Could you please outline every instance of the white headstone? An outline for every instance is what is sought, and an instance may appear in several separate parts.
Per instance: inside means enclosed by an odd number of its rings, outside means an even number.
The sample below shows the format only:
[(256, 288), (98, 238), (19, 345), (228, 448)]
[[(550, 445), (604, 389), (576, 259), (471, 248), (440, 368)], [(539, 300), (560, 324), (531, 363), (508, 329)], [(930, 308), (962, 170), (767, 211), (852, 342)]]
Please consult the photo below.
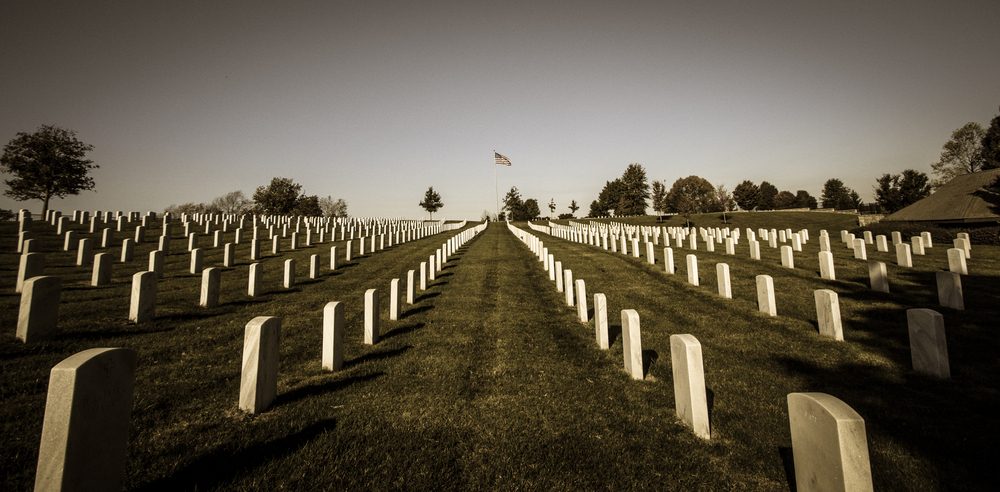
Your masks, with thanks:
[(958, 310), (964, 310), (964, 298), (961, 281), (961, 275), (957, 273), (940, 271), (936, 273), (936, 280), (939, 304), (944, 307), (949, 307)]
[(129, 320), (135, 323), (142, 323), (153, 319), (155, 314), (155, 302), (157, 290), (157, 278), (156, 273), (149, 271), (135, 273), (132, 278), (132, 282), (129, 315)]
[(372, 345), (378, 342), (380, 337), (380, 316), (379, 297), (377, 289), (369, 289), (365, 292), (364, 337), (364, 344), (368, 345)]
[(720, 297), (727, 299), (732, 299), (732, 293), (729, 266), (725, 262), (716, 264), (717, 281), (718, 293)]
[(869, 261), (868, 266), (871, 290), (887, 293), (889, 292), (889, 286), (886, 266), (884, 262), (874, 261)]
[(675, 273), (675, 268), (673, 254), (673, 249), (669, 247), (664, 248), (664, 258), (665, 272), (671, 275)]
[(586, 323), (589, 321), (588, 316), (589, 316), (585, 281), (582, 279), (575, 279), (575, 295), (578, 319), (581, 322)]
[(263, 271), (263, 264), (255, 262), (250, 265), (248, 279), (248, 297), (255, 297), (262, 293), (261, 286)]
[(687, 277), (688, 283), (694, 286), (699, 286), (699, 279), (697, 257), (693, 254), (687, 254), (686, 257), (687, 273)]
[(949, 248), (947, 252), (949, 271), (963, 275), (968, 275), (967, 262), (966, 264), (965, 250), (958, 248)]
[(34, 486), (36, 491), (63, 490), (122, 490), (125, 486), (126, 460), (135, 375), (136, 355), (133, 350), (124, 348), (93, 348), (72, 355), (53, 367), (50, 373)]
[(208, 308), (217, 307), (219, 300), (220, 287), (221, 279), (221, 269), (215, 267), (207, 268), (202, 271), (202, 280), (199, 306)]
[(770, 316), (777, 316), (773, 280), (771, 276), (767, 275), (757, 275), (755, 278), (757, 292), (758, 306), (759, 311)]
[(277, 394), (277, 380), (279, 364), (279, 351), (281, 318), (261, 316), (253, 319), (246, 325), (243, 350), (239, 405), (241, 410), (253, 414), (261, 413), (270, 406)]
[(53, 276), (35, 276), (23, 281), (16, 331), (16, 337), (26, 343), (33, 343), (49, 337), (57, 331), (58, 311), (61, 294), (61, 278)]
[(784, 245), (780, 247), (781, 262), (782, 266), (786, 268), (794, 269), (794, 255), (791, 246)]
[(566, 305), (571, 307), (574, 306), (574, 292), (573, 275), (571, 269), (567, 269), (563, 271), (564, 281), (563, 280), (564, 291), (564, 296)]
[(818, 259), (821, 278), (828, 280), (836, 280), (834, 261), (832, 252), (828, 251), (820, 251), (818, 254)]
[(705, 439), (710, 439), (710, 430), (701, 343), (691, 334), (670, 335), (670, 345), (675, 401), (675, 411), (678, 418), (693, 430), (696, 436)]
[(389, 320), (399, 320), (401, 308), (401, 300), (400, 281), (397, 277), (390, 281), (389, 300)]
[(864, 420), (855, 411), (842, 401), (830, 395), (821, 393), (791, 393), (787, 396), (796, 488), (802, 492), (834, 490), (863, 492), (873, 490)]
[(814, 295), (817, 317), (819, 334), (824, 337), (831, 338), (838, 341), (843, 341), (843, 334), (839, 304), (839, 299), (837, 293), (832, 290), (826, 289), (819, 289), (814, 291)]
[(924, 374), (943, 379), (950, 378), (950, 368), (943, 315), (931, 309), (908, 309), (906, 313), (908, 326), (912, 364), (915, 371)]
[(602, 293), (598, 293), (594, 295), (594, 307), (595, 331), (597, 343), (600, 349), (605, 350), (609, 349), (609, 339), (606, 296)]
[(105, 286), (111, 284), (111, 278), (112, 260), (111, 253), (100, 253), (94, 256), (94, 262), (91, 280), (91, 286), (96, 287)]
[(43, 275), (45, 264), (45, 256), (41, 253), (26, 253), (20, 255), (19, 265), (15, 288), (15, 293), (22, 293), (24, 282), (30, 278)]
[(630, 309), (621, 310), (622, 328), (624, 368), (631, 378), (637, 380), (642, 380), (644, 376), (640, 327), (640, 320), (637, 311)]
[(338, 302), (328, 302), (324, 308), (323, 313), (322, 361), (322, 368), (329, 371), (336, 371), (341, 369), (343, 365), (343, 350), (345, 329), (344, 310), (342, 303)]
[(295, 269), (296, 267), (294, 259), (290, 258), (284, 261), (283, 284), (284, 289), (290, 289), (295, 283)]

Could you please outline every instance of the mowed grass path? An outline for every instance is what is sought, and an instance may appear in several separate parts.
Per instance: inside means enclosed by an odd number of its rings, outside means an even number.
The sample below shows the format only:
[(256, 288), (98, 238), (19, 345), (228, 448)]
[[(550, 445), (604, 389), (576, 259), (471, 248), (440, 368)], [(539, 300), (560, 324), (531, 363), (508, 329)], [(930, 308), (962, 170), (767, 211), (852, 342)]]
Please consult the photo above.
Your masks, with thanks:
[[(924, 257), (913, 257), (917, 269), (896, 269), (892, 255), (869, 250), (868, 257), (889, 263), (891, 294), (872, 293), (868, 288), (867, 263), (852, 258), (851, 252), (838, 241), (838, 230), (830, 230), (837, 267), (838, 281), (823, 281), (817, 274), (818, 230), (811, 230), (812, 240), (803, 253), (796, 253), (796, 270), (781, 268), (778, 252), (761, 243), (762, 261), (749, 261), (745, 239), (735, 256), (723, 255), (723, 246), (709, 254), (699, 240), (700, 288), (687, 284), (686, 248), (674, 248), (676, 275), (664, 274), (662, 244), (656, 247), (657, 265), (647, 265), (643, 246), (641, 259), (536, 233), (558, 260), (587, 282), (588, 293), (604, 292), (608, 296), (609, 322), (617, 323), (620, 309), (637, 308), (642, 320), (642, 346), (659, 356), (648, 369), (652, 380), (665, 380), (662, 391), (672, 393), (668, 335), (689, 332), (702, 342), (710, 401), (713, 440), (723, 443), (745, 472), (756, 470), (768, 480), (780, 481), (790, 463), (786, 453), (790, 443), (785, 396), (789, 392), (810, 391), (831, 393), (852, 406), (866, 421), (876, 488), (895, 488), (908, 484), (922, 488), (963, 489), (986, 487), (990, 482), (987, 453), (1000, 433), (999, 421), (993, 414), (1000, 404), (995, 382), (1000, 378), (996, 329), (1000, 250), (990, 246), (975, 246), (965, 283), (967, 312), (937, 307), (933, 272), (946, 268), (945, 245), (939, 244)], [(953, 380), (937, 381), (911, 371), (905, 308), (929, 307), (945, 314)], [(831, 288), (839, 293), (846, 342), (840, 343), (817, 336), (813, 289)], [(757, 313), (754, 275), (773, 275), (779, 316), (774, 319)], [(730, 264), (734, 300), (718, 298), (715, 265), (721, 262)], [(620, 338), (610, 351), (621, 351)]]

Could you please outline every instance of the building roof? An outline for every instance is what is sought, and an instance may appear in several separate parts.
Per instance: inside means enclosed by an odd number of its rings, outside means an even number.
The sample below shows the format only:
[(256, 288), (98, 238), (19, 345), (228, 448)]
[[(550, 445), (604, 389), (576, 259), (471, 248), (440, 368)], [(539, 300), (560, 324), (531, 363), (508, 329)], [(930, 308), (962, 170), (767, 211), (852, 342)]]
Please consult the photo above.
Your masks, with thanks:
[(930, 195), (882, 219), (884, 221), (923, 221), (946, 222), (1000, 222), (1000, 204), (994, 197), (991, 202), (991, 194), (983, 189), (1000, 179), (1000, 168), (958, 176), (940, 187)]

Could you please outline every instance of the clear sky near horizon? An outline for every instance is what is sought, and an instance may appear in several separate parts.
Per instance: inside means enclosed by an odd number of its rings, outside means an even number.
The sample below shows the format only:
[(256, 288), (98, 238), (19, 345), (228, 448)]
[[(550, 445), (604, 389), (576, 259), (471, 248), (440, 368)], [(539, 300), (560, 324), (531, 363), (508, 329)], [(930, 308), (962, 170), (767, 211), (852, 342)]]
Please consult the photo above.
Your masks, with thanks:
[[(277, 175), (303, 183), (305, 193), (346, 199), (352, 215), (424, 217), (417, 205), (429, 185), (440, 191), (445, 205), (438, 216), (474, 219), (495, 208), (494, 170), (498, 171), (500, 194), (514, 185), (544, 206), (554, 197), (561, 214), (574, 198), (584, 214), (606, 181), (619, 176), (631, 161), (644, 164), (649, 178), (668, 182), (694, 173), (731, 189), (742, 179), (767, 180), (784, 190), (804, 189), (818, 197), (823, 181), (836, 176), (870, 201), (875, 177), (912, 168), (929, 173), (951, 131), (972, 120), (987, 125), (1000, 106), (1000, 1), (688, 2), (446, 2), (319, 1), (315, 2), (101, 2), (5, 0), (0, 7), (0, 142), (48, 123), (72, 129), (94, 149), (96, 190), (52, 202), (59, 209), (160, 210), (173, 203), (206, 201), (237, 188), (248, 194)], [(40, 201), (18, 203), (3, 197), (0, 207), (40, 209)], [(495, 169), (493, 149), (511, 158), (514, 166)]]

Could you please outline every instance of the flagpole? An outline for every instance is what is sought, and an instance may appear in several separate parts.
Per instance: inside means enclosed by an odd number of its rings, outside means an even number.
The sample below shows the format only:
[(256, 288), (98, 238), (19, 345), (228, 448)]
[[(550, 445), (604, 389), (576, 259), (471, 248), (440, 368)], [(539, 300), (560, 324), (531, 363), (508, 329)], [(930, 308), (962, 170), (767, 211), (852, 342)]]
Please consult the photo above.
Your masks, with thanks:
[[(496, 220), (499, 220), (499, 205), (498, 182), (498, 176), (497, 165), (495, 161), (493, 168), (494, 167), (495, 174), (495, 186), (496, 208)], [(494, 153), (496, 154), (495, 148)]]

